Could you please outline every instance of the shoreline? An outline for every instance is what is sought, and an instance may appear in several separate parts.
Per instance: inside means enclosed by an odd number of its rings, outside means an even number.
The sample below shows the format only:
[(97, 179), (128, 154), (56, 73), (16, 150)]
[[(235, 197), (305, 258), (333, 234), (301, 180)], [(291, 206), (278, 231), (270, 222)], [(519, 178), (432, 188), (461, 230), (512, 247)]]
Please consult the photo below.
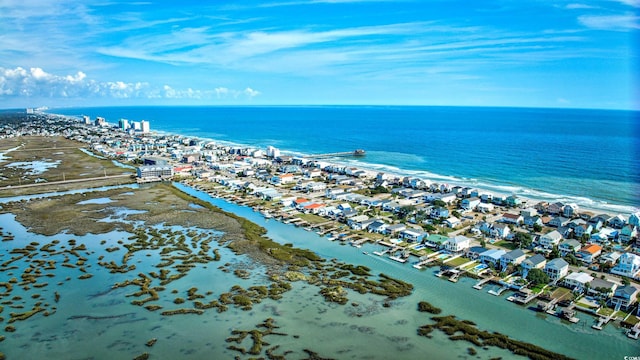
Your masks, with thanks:
[[(640, 211), (640, 203), (634, 203), (634, 199), (629, 199), (628, 204), (602, 199), (595, 199), (589, 195), (571, 195), (561, 191), (546, 190), (538, 187), (529, 187), (517, 181), (507, 182), (484, 178), (468, 178), (456, 175), (446, 175), (446, 173), (434, 173), (426, 169), (406, 169), (387, 163), (368, 163), (366, 158), (357, 160), (347, 159), (328, 159), (322, 163), (338, 164), (344, 166), (352, 166), (375, 172), (384, 172), (391, 175), (415, 177), (435, 182), (477, 188), (484, 191), (503, 196), (515, 195), (523, 199), (528, 199), (532, 201), (545, 201), (550, 203), (558, 201), (571, 204), (577, 204), (581, 209), (596, 214), (603, 213), (613, 215), (620, 213), (627, 214)], [(232, 147), (254, 148), (263, 149), (272, 144), (266, 139), (262, 139), (257, 143), (252, 144), (235, 140), (221, 140), (214, 137), (205, 137), (192, 133), (173, 130), (155, 130), (151, 132), (163, 136), (178, 136), (198, 139)], [(309, 157), (314, 155), (303, 150), (294, 150), (282, 149), (283, 154), (299, 157)], [(53, 114), (59, 116), (77, 119), (80, 115), (73, 115)], [(567, 178), (566, 183), (570, 184), (572, 180)], [(57, 109), (49, 109), (54, 112)], [(612, 183), (611, 187), (617, 186)], [(402, 154), (408, 156), (412, 154)]]

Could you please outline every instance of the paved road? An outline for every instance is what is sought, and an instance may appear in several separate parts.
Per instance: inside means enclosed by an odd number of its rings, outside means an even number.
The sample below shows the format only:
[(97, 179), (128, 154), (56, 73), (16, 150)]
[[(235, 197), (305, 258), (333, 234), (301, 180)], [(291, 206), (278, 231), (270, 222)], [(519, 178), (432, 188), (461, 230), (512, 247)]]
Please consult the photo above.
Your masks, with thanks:
[(84, 182), (98, 180), (110, 179), (114, 178), (129, 177), (132, 175), (130, 174), (118, 174), (120, 175), (115, 175), (96, 177), (76, 179), (67, 180), (63, 181), (45, 182), (35, 183), (31, 184), (17, 185), (11, 185), (0, 188), (0, 190), (15, 189), (33, 187), (50, 185), (54, 185), (74, 183)]

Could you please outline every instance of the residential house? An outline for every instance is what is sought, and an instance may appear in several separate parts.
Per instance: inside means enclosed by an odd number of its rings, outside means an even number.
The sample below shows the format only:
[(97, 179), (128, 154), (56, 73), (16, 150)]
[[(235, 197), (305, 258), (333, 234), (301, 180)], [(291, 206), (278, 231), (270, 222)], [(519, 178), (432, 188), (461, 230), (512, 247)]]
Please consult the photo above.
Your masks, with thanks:
[(487, 264), (491, 264), (495, 266), (497, 266), (500, 264), (500, 260), (503, 255), (506, 254), (506, 251), (502, 249), (490, 249), (480, 254), (479, 258), (482, 263)]
[(578, 210), (578, 206), (575, 204), (568, 204), (563, 207), (563, 212), (562, 212), (564, 217), (571, 218), (576, 215), (577, 215)]
[(628, 252), (621, 255), (619, 259), (618, 263), (615, 267), (611, 269), (611, 273), (632, 278), (634, 278), (640, 275), (640, 256)]
[(507, 238), (507, 237), (510, 233), (510, 229), (507, 224), (494, 224), (493, 227), (492, 235), (497, 238), (503, 238), (501, 239)]
[(546, 209), (547, 213), (551, 214), (552, 215), (556, 215), (562, 213), (562, 212), (564, 205), (563, 203), (559, 202), (554, 202), (556, 203), (549, 204)]
[(533, 217), (538, 215), (538, 211), (534, 208), (530, 207), (525, 209), (520, 210), (520, 215), (522, 215), (524, 217)]
[(570, 274), (569, 274), (564, 278), (563, 283), (564, 286), (575, 291), (584, 291), (590, 282), (594, 280), (594, 277), (584, 272), (575, 272)]
[(590, 224), (586, 223), (584, 224), (578, 225), (573, 228), (574, 233), (576, 238), (582, 238), (584, 234), (589, 235), (593, 230), (593, 226)]
[(551, 249), (555, 246), (559, 245), (560, 243), (563, 239), (562, 235), (556, 230), (555, 230), (541, 236), (540, 237), (538, 241), (539, 245), (547, 249)]
[(552, 219), (547, 225), (550, 226), (557, 227), (566, 226), (570, 221), (570, 219), (561, 216), (557, 216), (553, 218)]
[(471, 239), (462, 235), (458, 235), (453, 238), (449, 238), (445, 243), (445, 249), (450, 252), (454, 254), (458, 254), (466, 251), (470, 247)]
[(546, 264), (544, 268), (544, 272), (548, 275), (551, 281), (555, 282), (566, 276), (568, 273), (569, 268), (569, 264), (565, 260), (561, 258), (556, 258), (551, 260)]
[(633, 213), (629, 216), (628, 223), (628, 224), (636, 227), (640, 227), (640, 212), (635, 212), (637, 213)]
[(605, 223), (608, 218), (606, 215), (600, 215), (592, 217), (588, 220), (588, 224), (592, 225), (593, 229), (595, 230), (599, 230)]
[(478, 211), (484, 213), (488, 213), (493, 211), (494, 209), (494, 205), (492, 204), (484, 203), (480, 203), (474, 208)]
[(502, 270), (506, 269), (509, 264), (518, 265), (523, 261), (526, 259), (526, 255), (524, 253), (521, 249), (516, 249), (506, 253), (500, 257), (500, 263)]
[(608, 225), (616, 229), (621, 229), (625, 224), (626, 226), (626, 220), (623, 215), (620, 215), (620, 214), (615, 216), (608, 219)]
[(374, 221), (374, 219), (370, 219), (368, 216), (364, 215), (357, 215), (359, 216), (354, 216), (348, 219), (346, 224), (350, 227), (355, 230), (362, 230), (365, 228)]
[(615, 265), (621, 256), (622, 254), (618, 252), (613, 251), (602, 255), (599, 257), (598, 262), (601, 264), (605, 264), (607, 263), (611, 265)]
[(505, 223), (512, 224), (516, 224), (516, 225), (520, 224), (524, 222), (524, 218), (521, 214), (504, 213), (502, 216), (501, 221)]
[(367, 230), (370, 232), (380, 233), (384, 233), (384, 232), (389, 225), (384, 222), (385, 221), (380, 220), (376, 220), (367, 226)]
[(437, 234), (432, 234), (423, 239), (424, 244), (430, 247), (438, 249), (444, 246), (444, 245), (449, 238), (448, 237)]
[(638, 234), (636, 226), (629, 224), (625, 226), (624, 226), (620, 232), (619, 235), (619, 239), (621, 243), (625, 244), (629, 242), (633, 239), (637, 237)]
[(618, 237), (619, 231), (615, 229), (607, 227), (602, 227), (598, 232), (591, 235), (590, 238), (591, 241), (606, 245), (613, 241)]
[(617, 309), (628, 310), (637, 300), (637, 296), (639, 291), (637, 287), (630, 285), (619, 287), (615, 290), (613, 298), (611, 300), (612, 305)]
[(405, 240), (405, 241), (410, 243), (415, 242), (421, 242), (424, 237), (428, 235), (427, 233), (419, 230), (409, 228), (404, 230), (400, 232), (400, 237)]
[(557, 228), (557, 231), (565, 238), (570, 238), (573, 231), (569, 226), (561, 226)]
[(451, 228), (453, 228), (459, 225), (462, 222), (457, 217), (451, 216), (445, 220), (444, 221), (443, 223), (447, 226)]
[(471, 210), (475, 209), (481, 202), (479, 198), (475, 197), (470, 197), (472, 198), (466, 198), (462, 200), (461, 199), (460, 205), (462, 209)]
[(485, 248), (480, 246), (473, 246), (475, 247), (470, 247), (466, 255), (469, 258), (473, 260), (477, 260), (481, 254), (489, 250)]
[(590, 264), (594, 262), (596, 258), (600, 255), (602, 251), (602, 247), (598, 245), (594, 244), (589, 244), (576, 253), (576, 257), (586, 264)]
[(293, 174), (288, 173), (286, 174), (276, 175), (270, 178), (271, 183), (277, 186), (282, 185), (284, 185), (295, 182), (295, 178)]
[(607, 299), (614, 295), (614, 293), (617, 287), (616, 283), (605, 280), (603, 279), (595, 278), (589, 283), (589, 287), (587, 291), (587, 295), (595, 297), (602, 299)]
[(393, 236), (398, 235), (403, 231), (406, 230), (406, 225), (402, 224), (393, 224), (395, 225), (390, 225), (385, 228), (383, 232), (384, 234)]
[(449, 216), (449, 210), (443, 207), (433, 207), (430, 212), (430, 217), (435, 218), (448, 218)]
[(506, 197), (505, 202), (507, 206), (516, 207), (516, 206), (520, 206), (522, 202), (521, 199), (514, 195), (513, 195)]
[(522, 270), (522, 275), (525, 279), (527, 276), (529, 271), (535, 268), (543, 270), (547, 262), (545, 257), (540, 254), (536, 254), (527, 258), (521, 262)]
[(540, 216), (524, 216), (523, 219), (523, 224), (529, 227), (534, 227), (532, 226), (537, 225), (542, 226), (543, 224), (542, 220)]
[(576, 252), (580, 250), (581, 246), (582, 246), (580, 242), (574, 239), (568, 239), (563, 241), (558, 245), (558, 249), (562, 257), (566, 256), (569, 254), (573, 254)]

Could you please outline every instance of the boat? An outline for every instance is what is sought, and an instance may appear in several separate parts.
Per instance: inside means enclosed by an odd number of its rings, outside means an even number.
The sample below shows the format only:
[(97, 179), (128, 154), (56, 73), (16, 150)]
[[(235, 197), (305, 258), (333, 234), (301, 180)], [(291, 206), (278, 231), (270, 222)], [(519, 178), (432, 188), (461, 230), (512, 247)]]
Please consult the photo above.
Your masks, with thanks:
[(366, 251), (361, 252), (366, 255), (368, 255), (368, 252)]

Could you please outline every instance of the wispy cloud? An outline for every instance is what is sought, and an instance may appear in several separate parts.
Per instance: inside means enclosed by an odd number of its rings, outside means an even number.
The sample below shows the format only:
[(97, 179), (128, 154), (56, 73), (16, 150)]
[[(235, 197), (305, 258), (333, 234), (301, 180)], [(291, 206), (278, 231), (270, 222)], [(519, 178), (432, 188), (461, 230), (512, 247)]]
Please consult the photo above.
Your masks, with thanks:
[(579, 16), (578, 19), (580, 23), (589, 28), (601, 30), (622, 31), (628, 31), (636, 29), (640, 29), (640, 17), (631, 13), (620, 15), (587, 15)]
[[(154, 99), (158, 98), (175, 99), (211, 99), (217, 97), (219, 90), (175, 89), (168, 85), (156, 88), (147, 82), (135, 82), (113, 81), (101, 82), (88, 78), (84, 72), (80, 71), (72, 75), (57, 75), (49, 73), (40, 68), (25, 69), (20, 67), (9, 69), (0, 67), (0, 97), (55, 98), (109, 98), (120, 99), (141, 98)], [(249, 88), (243, 90), (234, 90), (226, 89), (225, 93), (232, 94), (236, 98), (243, 96), (247, 98), (252, 98), (259, 95), (259, 91)]]

